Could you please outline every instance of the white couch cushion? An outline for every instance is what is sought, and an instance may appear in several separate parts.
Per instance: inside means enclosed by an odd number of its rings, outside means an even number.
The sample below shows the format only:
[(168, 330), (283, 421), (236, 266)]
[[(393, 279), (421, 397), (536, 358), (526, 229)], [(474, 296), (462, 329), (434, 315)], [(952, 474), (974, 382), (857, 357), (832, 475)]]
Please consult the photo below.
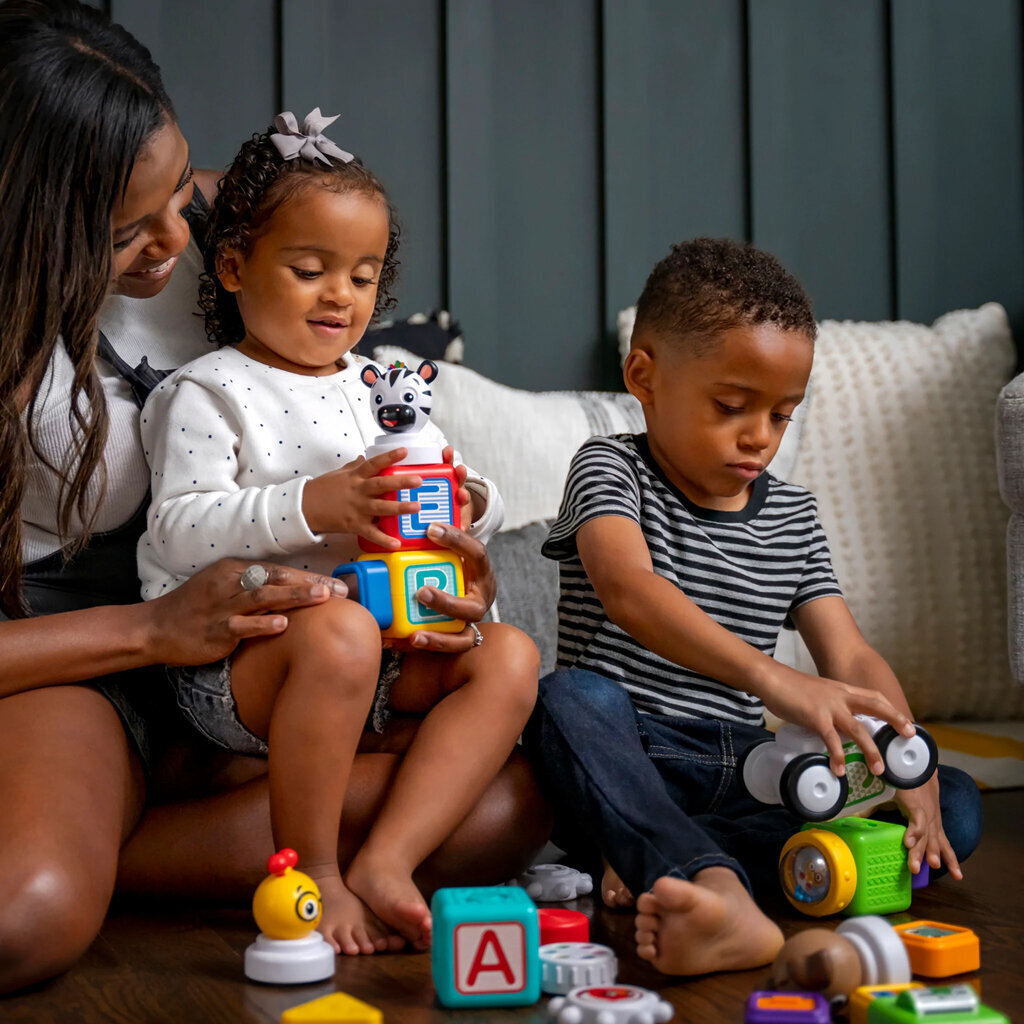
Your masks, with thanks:
[[(1003, 718), (1024, 715), (1024, 691), (1011, 682), (1007, 653), (1005, 531), (1008, 514), (998, 493), (993, 425), (996, 396), (1013, 369), (1014, 349), (1004, 310), (994, 303), (977, 309), (949, 313), (932, 324), (823, 322), (812, 374), (814, 393), (793, 478), (816, 493), (840, 583), (863, 634), (893, 667), (918, 718)], [(805, 649), (798, 642), (796, 662), (801, 669), (814, 670)]]

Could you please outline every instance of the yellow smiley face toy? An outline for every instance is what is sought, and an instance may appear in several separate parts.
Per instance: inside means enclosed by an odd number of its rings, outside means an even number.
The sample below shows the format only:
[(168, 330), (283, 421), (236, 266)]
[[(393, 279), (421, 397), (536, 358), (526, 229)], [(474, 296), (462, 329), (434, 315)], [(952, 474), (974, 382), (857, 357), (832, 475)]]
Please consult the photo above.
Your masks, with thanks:
[(321, 893), (315, 881), (307, 875), (295, 869), (298, 859), (295, 850), (285, 848), (268, 858), (269, 875), (258, 885), (253, 898), (253, 915), (261, 931), (271, 939), (298, 939), (312, 932), (320, 919), (322, 907)]

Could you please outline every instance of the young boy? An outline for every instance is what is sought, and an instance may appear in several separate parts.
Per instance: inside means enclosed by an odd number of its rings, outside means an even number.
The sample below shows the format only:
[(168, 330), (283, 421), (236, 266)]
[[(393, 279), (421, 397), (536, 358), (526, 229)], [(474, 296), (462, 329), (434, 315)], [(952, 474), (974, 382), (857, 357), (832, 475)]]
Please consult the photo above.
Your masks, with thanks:
[[(816, 326), (806, 294), (774, 258), (750, 246), (723, 240), (700, 239), (677, 246), (653, 271), (641, 296), (624, 376), (626, 387), (643, 404), (647, 433), (589, 439), (572, 460), (561, 509), (542, 551), (560, 563), (558, 671), (544, 679), (526, 740), (567, 835), (582, 836), (601, 851), (607, 867), (601, 890), (610, 905), (624, 905), (637, 892), (637, 954), (666, 973), (689, 974), (756, 967), (772, 961), (782, 943), (781, 931), (755, 904), (751, 889), (774, 884), (779, 850), (801, 823), (782, 808), (768, 808), (749, 797), (735, 771), (742, 751), (765, 736), (763, 709), (818, 732), (828, 748), (833, 771), (844, 772), (840, 732), (857, 741), (876, 775), (883, 769), (878, 751), (856, 713), (884, 718), (905, 736), (914, 735), (910, 710), (892, 670), (861, 636), (838, 587), (812, 495), (765, 472), (805, 391), (812, 363)], [(961, 878), (958, 858), (971, 853), (981, 829), (977, 789), (967, 776), (942, 769), (944, 805), (956, 801), (955, 834), (947, 838), (940, 815), (938, 778), (899, 796), (913, 872), (924, 860)], [(780, 629), (790, 622), (800, 631), (822, 676), (800, 673), (771, 658)]]

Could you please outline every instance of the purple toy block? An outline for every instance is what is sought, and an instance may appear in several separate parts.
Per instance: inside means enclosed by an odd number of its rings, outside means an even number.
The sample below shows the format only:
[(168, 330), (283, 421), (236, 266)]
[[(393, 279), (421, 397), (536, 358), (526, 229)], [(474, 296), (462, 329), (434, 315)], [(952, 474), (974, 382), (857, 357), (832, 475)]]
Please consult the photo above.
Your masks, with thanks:
[(911, 874), (911, 889), (912, 891), (926, 887), (929, 883), (930, 877), (930, 866), (926, 860), (922, 860), (919, 871), (916, 875)]
[(830, 1024), (831, 1018), (829, 1006), (820, 993), (811, 992), (754, 991), (748, 999), (746, 1006), (745, 1024)]

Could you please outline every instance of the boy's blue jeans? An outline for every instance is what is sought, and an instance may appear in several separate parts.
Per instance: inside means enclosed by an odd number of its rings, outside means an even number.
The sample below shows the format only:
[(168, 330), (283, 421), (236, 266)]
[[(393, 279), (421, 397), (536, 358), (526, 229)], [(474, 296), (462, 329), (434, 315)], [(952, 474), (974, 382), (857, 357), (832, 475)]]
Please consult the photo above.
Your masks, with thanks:
[[(704, 867), (730, 867), (759, 899), (780, 894), (776, 867), (783, 843), (804, 823), (781, 807), (769, 807), (750, 797), (736, 772), (743, 750), (771, 734), (764, 729), (731, 722), (636, 713), (627, 692), (618, 683), (586, 669), (559, 670), (541, 679), (537, 705), (524, 734), (525, 749), (536, 769), (556, 815), (555, 843), (572, 852), (599, 849), (634, 894), (648, 890), (657, 878), (666, 875), (690, 879)], [(981, 834), (980, 794), (972, 779), (957, 769), (939, 766), (940, 798), (944, 830), (959, 860), (963, 860), (975, 849)]]

